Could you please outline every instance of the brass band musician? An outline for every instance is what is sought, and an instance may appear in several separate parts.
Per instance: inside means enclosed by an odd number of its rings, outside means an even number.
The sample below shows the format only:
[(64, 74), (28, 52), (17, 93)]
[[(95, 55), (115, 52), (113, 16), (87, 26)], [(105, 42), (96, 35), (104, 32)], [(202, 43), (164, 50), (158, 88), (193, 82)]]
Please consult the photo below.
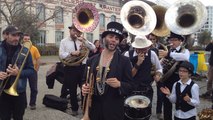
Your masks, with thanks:
[(102, 33), (102, 37), (104, 45), (104, 49), (101, 54), (96, 55), (90, 59), (88, 60), (88, 64), (86, 65), (90, 66), (90, 73), (94, 75), (94, 91), (90, 91), (89, 84), (83, 84), (82, 88), (82, 92), (84, 96), (89, 92), (93, 92), (91, 108), (89, 112), (89, 114), (90, 120), (123, 120), (124, 118), (124, 96), (128, 94), (130, 91), (132, 86), (130, 82), (132, 81), (131, 70), (131, 66), (130, 62), (127, 57), (123, 56), (117, 49), (119, 43), (122, 39), (122, 35), (123, 27), (120, 23), (115, 22), (111, 22), (107, 24), (107, 29), (106, 31)]
[[(25, 114), (26, 102), (26, 92), (27, 78), (34, 74), (34, 68), (32, 60), (31, 54), (25, 56), (24, 58), (25, 60), (21, 59), (21, 58), (17, 60), (18, 56), (27, 52), (29, 53), (29, 49), (25, 48), (26, 47), (23, 48), (20, 43), (20, 38), (21, 32), (14, 26), (8, 26), (5, 30), (6, 38), (4, 41), (0, 42), (0, 71), (0, 83), (2, 86), (1, 82), (3, 82), (6, 84), (3, 92), (1, 93), (0, 98), (0, 120), (9, 120), (13, 118), (15, 120), (23, 120), (24, 112)], [(16, 96), (14, 96), (5, 92), (6, 89), (11, 88), (11, 84), (15, 84), (16, 77), (18, 81), (18, 84), (14, 87), (16, 87), (16, 92), (19, 94)], [(22, 49), (24, 53), (19, 53)], [(22, 72), (20, 66), (23, 66)], [(19, 78), (16, 76), (20, 76)]]
[[(86, 55), (82, 62), (79, 63), (75, 65), (70, 65), (67, 63), (65, 64), (64, 69), (64, 80), (63, 87), (67, 89), (69, 89), (70, 98), (72, 113), (70, 113), (74, 116), (78, 115), (78, 109), (79, 107), (77, 99), (77, 86), (80, 85), (82, 77), (84, 76), (82, 74), (84, 71), (87, 58), (87, 55)], [(84, 47), (88, 48), (90, 50), (94, 50), (95, 48), (94, 44), (82, 37), (80, 37), (82, 33), (73, 25), (69, 27), (70, 36), (67, 37), (62, 40), (61, 41), (59, 51), (59, 55), (60, 59), (72, 59), (81, 55), (80, 50)]]
[[(129, 51), (124, 54), (125, 56), (129, 57), (131, 62), (134, 67), (132, 69), (132, 73), (135, 85), (134, 90), (134, 91), (138, 91), (141, 92), (141, 95), (145, 95), (146, 96), (152, 101), (153, 95), (153, 90), (151, 85), (153, 81), (153, 80), (158, 81), (159, 81), (162, 75), (162, 67), (160, 64), (160, 62), (155, 52), (149, 49), (153, 43), (144, 36), (136, 36), (135, 40), (132, 44), (132, 45), (134, 49)], [(155, 67), (154, 75), (152, 79), (151, 70), (153, 64)], [(150, 105), (150, 115), (151, 113), (151, 103)], [(149, 118), (145, 119), (148, 120)]]

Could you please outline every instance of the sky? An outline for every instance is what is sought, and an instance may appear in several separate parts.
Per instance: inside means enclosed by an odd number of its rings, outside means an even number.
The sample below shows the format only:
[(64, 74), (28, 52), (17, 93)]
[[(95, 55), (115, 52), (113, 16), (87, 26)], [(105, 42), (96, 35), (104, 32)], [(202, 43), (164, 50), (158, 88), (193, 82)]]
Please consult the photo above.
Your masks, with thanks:
[[(213, 0), (198, 0), (200, 1), (206, 6), (213, 6)], [(170, 3), (172, 4), (174, 1), (178, 1), (176, 0), (163, 0)]]

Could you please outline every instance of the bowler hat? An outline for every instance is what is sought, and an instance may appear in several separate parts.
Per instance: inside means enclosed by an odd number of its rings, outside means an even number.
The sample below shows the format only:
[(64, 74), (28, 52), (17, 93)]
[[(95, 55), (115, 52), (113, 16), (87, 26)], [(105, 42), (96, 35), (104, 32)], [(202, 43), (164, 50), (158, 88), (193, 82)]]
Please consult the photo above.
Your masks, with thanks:
[(182, 41), (184, 41), (184, 37), (180, 35), (176, 34), (172, 32), (171, 32), (169, 37), (167, 38), (169, 39), (173, 38), (177, 38)]
[(193, 74), (194, 68), (193, 64), (187, 61), (182, 62), (179, 66), (180, 67), (186, 68), (191, 74)]
[(137, 36), (136, 35), (135, 40), (132, 44), (132, 47), (140, 49), (150, 47), (152, 44), (153, 43), (144, 36)]
[(102, 33), (102, 38), (103, 38), (108, 34), (115, 34), (119, 36), (120, 42), (123, 38), (122, 34), (123, 30), (123, 25), (117, 22), (111, 22), (107, 24), (107, 30)]

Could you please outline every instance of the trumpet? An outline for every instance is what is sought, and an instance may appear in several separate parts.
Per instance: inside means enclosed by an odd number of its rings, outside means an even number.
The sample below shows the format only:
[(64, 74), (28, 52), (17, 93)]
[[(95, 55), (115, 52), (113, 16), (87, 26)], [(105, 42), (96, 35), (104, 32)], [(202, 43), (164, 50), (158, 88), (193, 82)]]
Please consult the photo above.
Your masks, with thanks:
[(94, 86), (94, 76), (91, 72), (91, 74), (89, 74), (90, 67), (88, 67), (87, 74), (86, 83), (87, 85), (89, 80), (89, 86), (90, 90), (89, 94), (88, 94), (84, 97), (83, 104), (83, 112), (84, 114), (82, 119), (80, 120), (90, 120), (89, 115), (89, 110), (91, 106), (92, 102), (92, 98)]

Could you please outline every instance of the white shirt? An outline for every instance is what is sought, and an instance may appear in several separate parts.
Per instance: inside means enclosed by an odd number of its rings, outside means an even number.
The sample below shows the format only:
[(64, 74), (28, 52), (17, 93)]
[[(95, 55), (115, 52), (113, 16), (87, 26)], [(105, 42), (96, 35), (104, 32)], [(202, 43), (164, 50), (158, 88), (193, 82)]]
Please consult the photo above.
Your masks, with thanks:
[(181, 49), (181, 46), (178, 46), (176, 49), (176, 51), (170, 52), (170, 57), (171, 57), (177, 61), (189, 61), (190, 55), (190, 53), (188, 49), (184, 48), (184, 50), (183, 50), (179, 53), (175, 52), (178, 51)]
[[(151, 62), (154, 66), (155, 64), (156, 70), (157, 71), (161, 73), (164, 73), (162, 72), (163, 70), (163, 69), (161, 65), (158, 57), (155, 52), (151, 50)], [(128, 51), (126, 52), (125, 52), (124, 56), (129, 57), (129, 51)], [(139, 55), (135, 52), (137, 51), (134, 51), (133, 56), (134, 57)], [(147, 53), (146, 55), (148, 55)]]
[[(77, 51), (75, 50), (74, 41), (69, 37), (65, 37), (67, 38), (62, 39), (60, 43), (59, 53), (59, 57), (62, 59), (63, 59), (70, 55), (72, 53), (70, 52)], [(85, 41), (85, 45), (89, 50), (93, 50), (95, 49), (95, 45), (87, 40)], [(82, 44), (82, 42), (78, 40), (76, 40), (76, 42), (77, 50), (80, 50), (80, 48)], [(82, 64), (86, 64), (87, 57), (83, 60)]]
[[(176, 110), (174, 115), (179, 118), (184, 119), (192, 117), (197, 115), (197, 113), (196, 106), (197, 108), (200, 103), (199, 96), (199, 86), (195, 83), (194, 83), (191, 89), (191, 93), (192, 97), (188, 103), (189, 104), (193, 106), (195, 106), (195, 108), (190, 110), (186, 112), (184, 112), (181, 110)], [(172, 89), (172, 93), (168, 96), (166, 97), (171, 101), (169, 102), (176, 103), (176, 86), (177, 82), (179, 82), (181, 84), (180, 87), (181, 91), (180, 89), (181, 92), (185, 89), (188, 84), (189, 86), (192, 80), (190, 79), (185, 83), (187, 84), (184, 84), (180, 81), (182, 80), (180, 80), (176, 82), (174, 84)]]

